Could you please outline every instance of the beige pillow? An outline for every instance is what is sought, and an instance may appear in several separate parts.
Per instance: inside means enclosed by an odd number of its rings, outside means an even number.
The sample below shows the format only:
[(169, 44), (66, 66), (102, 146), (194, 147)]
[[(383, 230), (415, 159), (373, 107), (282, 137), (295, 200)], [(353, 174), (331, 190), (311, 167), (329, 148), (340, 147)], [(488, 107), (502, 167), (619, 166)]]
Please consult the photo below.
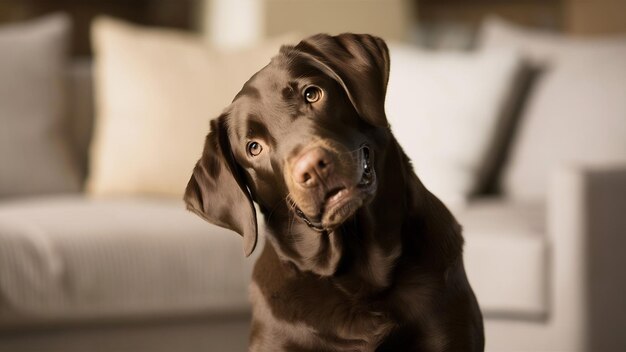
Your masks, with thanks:
[(506, 48), (520, 50), (524, 57), (543, 70), (534, 86), (520, 120), (509, 159), (503, 175), (504, 190), (507, 195), (520, 199), (540, 199), (545, 197), (551, 172), (561, 164), (582, 164), (586, 165), (626, 163), (626, 36), (589, 39), (569, 37), (536, 30), (525, 29), (498, 19), (489, 19), (482, 28), (482, 47), (487, 49)]
[(195, 163), (200, 156), (211, 118), (215, 117), (228, 105), (247, 79), (269, 62), (270, 58), (278, 52), (280, 45), (286, 43), (286, 38), (278, 39), (253, 49), (236, 52), (220, 52), (210, 49), (198, 36), (170, 30), (139, 27), (108, 18), (100, 18), (95, 21), (92, 31), (95, 55), (95, 77), (96, 121), (90, 157), (89, 193), (96, 195), (115, 195), (144, 194), (181, 196)]

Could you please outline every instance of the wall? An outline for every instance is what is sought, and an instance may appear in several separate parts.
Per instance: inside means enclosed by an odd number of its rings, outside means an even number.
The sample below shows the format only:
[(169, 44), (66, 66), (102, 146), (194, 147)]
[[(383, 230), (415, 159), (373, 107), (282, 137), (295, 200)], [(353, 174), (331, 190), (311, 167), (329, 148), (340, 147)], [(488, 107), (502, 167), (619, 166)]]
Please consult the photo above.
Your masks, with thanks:
[(265, 26), (267, 35), (274, 35), (294, 31), (307, 35), (323, 32), (334, 34), (345, 32), (368, 33), (377, 35), (387, 39), (403, 39), (407, 37), (412, 17), (411, 2), (402, 0), (270, 0), (266, 0)]
[(603, 34), (626, 33), (626, 0), (567, 0), (565, 7), (565, 28), (568, 32), (581, 35), (598, 35)]
[(412, 0), (205, 0), (201, 16), (202, 28), (207, 40), (218, 46), (227, 47), (236, 47), (251, 44), (260, 39), (291, 32), (295, 32), (303, 36), (321, 32), (335, 34), (348, 31), (374, 34), (387, 39), (403, 39), (407, 37), (414, 12), (411, 9)]

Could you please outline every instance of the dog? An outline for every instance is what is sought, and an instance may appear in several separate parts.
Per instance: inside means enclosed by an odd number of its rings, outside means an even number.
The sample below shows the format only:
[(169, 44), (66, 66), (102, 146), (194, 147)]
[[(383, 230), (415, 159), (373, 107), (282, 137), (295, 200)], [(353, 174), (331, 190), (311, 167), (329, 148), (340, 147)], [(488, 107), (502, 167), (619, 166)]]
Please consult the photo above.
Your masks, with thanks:
[(246, 257), (255, 249), (258, 229), (254, 201), (258, 206), (266, 222), (266, 243), (254, 267), (250, 293), (253, 308), (249, 349), (255, 351), (484, 351), (483, 317), (465, 273), (462, 255), (463, 239), (460, 226), (442, 202), (425, 188), (414, 172), (410, 161), (392, 134), (385, 114), (384, 105), (390, 66), (388, 48), (383, 40), (371, 35), (346, 33), (336, 36), (321, 34), (307, 38), (294, 46), (283, 46), (269, 64), (251, 77), (220, 116), (211, 121), (203, 152), (193, 171), (184, 195), (187, 208), (209, 222), (232, 230), (242, 235)]

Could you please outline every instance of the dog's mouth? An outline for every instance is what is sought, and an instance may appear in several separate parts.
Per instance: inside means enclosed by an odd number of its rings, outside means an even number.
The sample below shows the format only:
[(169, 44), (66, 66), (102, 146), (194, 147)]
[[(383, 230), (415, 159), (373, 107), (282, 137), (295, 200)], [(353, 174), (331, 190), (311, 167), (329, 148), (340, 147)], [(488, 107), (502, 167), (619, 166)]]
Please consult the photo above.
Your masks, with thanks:
[(361, 149), (361, 155), (362, 153), (361, 162), (362, 173), (360, 182), (356, 185), (359, 187), (369, 187), (373, 183), (375, 175), (372, 165), (370, 150), (368, 146), (364, 145)]
[(367, 145), (363, 145), (359, 151), (358, 163), (361, 173), (360, 179), (356, 184), (348, 186), (343, 185), (331, 188), (326, 194), (320, 208), (318, 215), (313, 217), (307, 215), (292, 201), (293, 208), (296, 215), (312, 229), (321, 232), (329, 232), (341, 224), (352, 215), (373, 196), (376, 186), (376, 174), (373, 165), (373, 157), (370, 149)]

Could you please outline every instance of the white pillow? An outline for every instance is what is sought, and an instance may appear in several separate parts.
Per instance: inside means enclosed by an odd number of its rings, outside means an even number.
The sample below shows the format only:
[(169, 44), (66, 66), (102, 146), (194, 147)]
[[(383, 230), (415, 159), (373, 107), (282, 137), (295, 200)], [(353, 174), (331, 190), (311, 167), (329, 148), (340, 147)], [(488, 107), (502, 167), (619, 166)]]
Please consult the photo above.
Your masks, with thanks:
[(209, 120), (222, 112), (249, 77), (269, 62), (287, 38), (278, 39), (255, 49), (233, 52), (218, 52), (209, 48), (198, 36), (172, 30), (143, 28), (107, 18), (96, 19), (92, 32), (95, 55), (95, 72), (96, 116), (94, 136), (90, 153), (90, 172), (87, 189), (94, 195), (144, 194), (182, 196), (185, 187), (195, 163), (201, 154), (204, 140), (209, 128)]
[(592, 55), (595, 50), (620, 52), (623, 48), (626, 36), (597, 37), (593, 39), (577, 37), (567, 37), (557, 32), (528, 28), (509, 22), (501, 18), (493, 16), (486, 19), (482, 25), (478, 34), (479, 47), (484, 48), (499, 49), (506, 48), (520, 51), (524, 59), (537, 66), (549, 66), (567, 58), (571, 55), (578, 56)]
[(507, 194), (517, 199), (540, 199), (545, 197), (551, 171), (560, 164), (601, 164), (626, 163), (626, 36), (595, 39), (572, 38), (541, 31), (525, 29), (494, 18), (486, 21), (482, 28), (481, 39), (483, 49), (507, 49), (520, 50), (524, 57), (542, 69), (520, 121), (515, 141), (504, 175), (504, 189)]
[(499, 123), (509, 111), (514, 98), (516, 82), (521, 65), (519, 55), (513, 50), (482, 51), (470, 53), (462, 52), (429, 52), (408, 46), (390, 44), (391, 71), (386, 103), (387, 115), (394, 133), (403, 148), (412, 161), (417, 174), (428, 189), (449, 205), (454, 206), (461, 204), (477, 190), (489, 161), (489, 148), (493, 146), (498, 132)]

